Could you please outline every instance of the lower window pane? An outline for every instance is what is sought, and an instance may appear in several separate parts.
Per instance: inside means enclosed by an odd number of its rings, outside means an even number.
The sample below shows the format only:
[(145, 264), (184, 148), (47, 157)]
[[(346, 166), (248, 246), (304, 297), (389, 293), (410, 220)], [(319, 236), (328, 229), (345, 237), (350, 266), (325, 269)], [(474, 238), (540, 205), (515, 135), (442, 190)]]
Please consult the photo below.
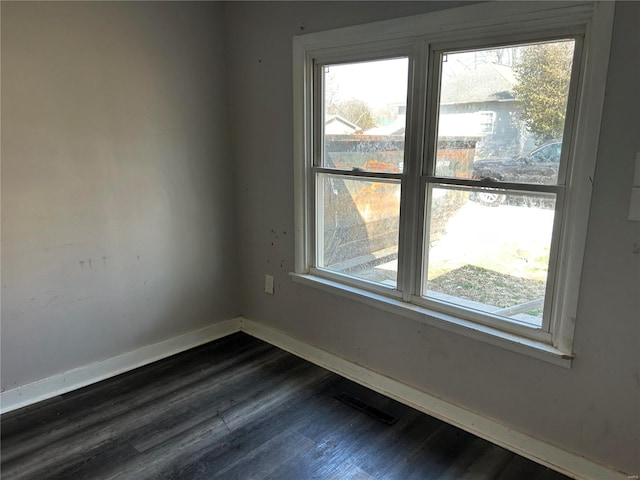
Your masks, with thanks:
[(333, 175), (320, 175), (318, 186), (318, 266), (339, 273), (389, 286), (396, 287), (400, 193), (400, 183), (395, 183), (355, 179)]
[(509, 318), (540, 327), (542, 320), (555, 206), (555, 195), (508, 193), (503, 190), (465, 190), (433, 187), (431, 191), (427, 266), (423, 290), (425, 297)]

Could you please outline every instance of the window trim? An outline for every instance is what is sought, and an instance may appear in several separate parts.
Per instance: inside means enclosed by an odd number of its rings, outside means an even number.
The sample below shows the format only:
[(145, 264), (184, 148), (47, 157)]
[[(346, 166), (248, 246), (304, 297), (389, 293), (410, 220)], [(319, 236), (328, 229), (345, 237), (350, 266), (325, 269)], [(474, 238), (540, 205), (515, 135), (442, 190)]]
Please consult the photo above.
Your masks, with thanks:
[[(298, 36), (293, 38), (295, 271), (292, 275), (295, 281), (333, 292), (433, 326), (453, 331), (560, 365), (569, 366), (573, 357), (572, 349), (592, 187), (591, 182), (596, 160), (615, 4), (609, 2), (515, 3), (490, 2), (415, 16)], [(548, 334), (521, 336), (505, 329), (481, 324), (453, 316), (445, 309), (411, 303), (417, 279), (404, 269), (405, 277), (398, 277), (398, 285), (404, 292), (402, 298), (386, 295), (359, 282), (343, 281), (339, 275), (327, 275), (312, 265), (314, 238), (314, 215), (307, 214), (315, 201), (311, 182), (315, 182), (313, 142), (315, 127), (312, 117), (314, 58), (347, 61), (375, 47), (385, 46), (382, 56), (391, 56), (388, 52), (410, 49), (409, 91), (417, 93), (419, 99), (409, 98), (407, 116), (415, 103), (426, 101), (426, 85), (411, 86), (427, 77), (413, 74), (416, 70), (428, 68), (422, 64), (427, 46), (482, 39), (485, 44), (494, 38), (498, 26), (501, 38), (519, 38), (524, 34), (552, 37), (560, 32), (564, 37), (584, 31), (581, 65), (585, 68), (578, 76), (575, 123), (567, 126), (572, 135), (573, 156), (582, 160), (569, 163), (568, 182), (564, 200), (567, 217), (563, 224), (556, 214), (558, 259), (555, 292), (558, 297), (552, 317), (561, 319), (550, 325)], [(417, 210), (425, 207), (403, 198), (421, 188), (420, 162), (410, 162), (404, 166), (411, 171), (403, 184), (401, 206), (408, 210), (401, 215), (401, 228), (414, 233), (406, 236), (399, 245), (399, 256), (404, 255), (404, 261), (414, 261), (421, 237), (422, 220)], [(430, 131), (430, 115), (423, 119), (415, 119), (407, 125), (406, 155), (421, 159), (426, 142), (412, 137)]]

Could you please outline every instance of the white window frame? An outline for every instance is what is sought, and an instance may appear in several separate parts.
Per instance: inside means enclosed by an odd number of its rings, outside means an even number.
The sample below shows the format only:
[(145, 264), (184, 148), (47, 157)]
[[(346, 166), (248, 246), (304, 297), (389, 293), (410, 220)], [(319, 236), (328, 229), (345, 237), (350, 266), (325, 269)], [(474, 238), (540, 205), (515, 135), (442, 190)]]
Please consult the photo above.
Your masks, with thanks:
[[(294, 281), (333, 292), (412, 319), (477, 339), (568, 368), (574, 355), (572, 349), (595, 163), (596, 159), (614, 13), (614, 2), (512, 2), (491, 2), (415, 16), (299, 36), (293, 39), (295, 254)], [(568, 169), (558, 181), (566, 180), (564, 187), (555, 190), (562, 198), (557, 202), (552, 249), (557, 249), (556, 261), (550, 272), (545, 308), (551, 308), (550, 320), (540, 329), (528, 328), (468, 312), (463, 309), (420, 297), (420, 272), (407, 267), (423, 262), (422, 241), (425, 224), (425, 189), (435, 180), (428, 170), (436, 140), (429, 137), (437, 110), (437, 91), (427, 79), (438, 73), (433, 52), (568, 37), (577, 37), (575, 68), (581, 69), (571, 87), (568, 110), (576, 113), (566, 119), (564, 156)], [(314, 73), (314, 63), (335, 63), (409, 55), (409, 91), (404, 171), (402, 176), (400, 231), (398, 291), (315, 268), (315, 182), (319, 167), (313, 163), (318, 153), (313, 151), (320, 127), (314, 118), (318, 80)], [(394, 175), (372, 175), (378, 178), (390, 178)]]
[(486, 134), (493, 134), (495, 130), (495, 121), (496, 113), (492, 111), (480, 111), (476, 113), (480, 118), (481, 133)]

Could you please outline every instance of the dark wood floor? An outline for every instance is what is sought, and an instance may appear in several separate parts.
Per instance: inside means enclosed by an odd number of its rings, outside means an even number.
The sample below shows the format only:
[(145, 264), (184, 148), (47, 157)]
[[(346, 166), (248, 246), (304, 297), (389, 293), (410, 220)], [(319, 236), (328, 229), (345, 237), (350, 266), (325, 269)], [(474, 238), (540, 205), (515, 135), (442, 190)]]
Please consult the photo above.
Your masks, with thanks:
[(237, 334), (100, 383), (2, 416), (1, 421), (1, 479), (296, 479), (370, 480), (375, 479), (562, 480), (563, 476), (469, 434), (363, 388), (285, 352), (243, 334)]

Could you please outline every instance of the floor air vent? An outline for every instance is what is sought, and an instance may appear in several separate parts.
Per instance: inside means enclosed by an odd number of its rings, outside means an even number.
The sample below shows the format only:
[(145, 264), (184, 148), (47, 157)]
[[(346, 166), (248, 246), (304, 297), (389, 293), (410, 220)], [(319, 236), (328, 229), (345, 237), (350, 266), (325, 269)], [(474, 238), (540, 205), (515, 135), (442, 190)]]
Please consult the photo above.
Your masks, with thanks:
[(367, 414), (372, 417), (388, 425), (392, 425), (397, 422), (398, 418), (384, 412), (377, 408), (370, 405), (347, 393), (341, 393), (334, 398), (348, 405)]

